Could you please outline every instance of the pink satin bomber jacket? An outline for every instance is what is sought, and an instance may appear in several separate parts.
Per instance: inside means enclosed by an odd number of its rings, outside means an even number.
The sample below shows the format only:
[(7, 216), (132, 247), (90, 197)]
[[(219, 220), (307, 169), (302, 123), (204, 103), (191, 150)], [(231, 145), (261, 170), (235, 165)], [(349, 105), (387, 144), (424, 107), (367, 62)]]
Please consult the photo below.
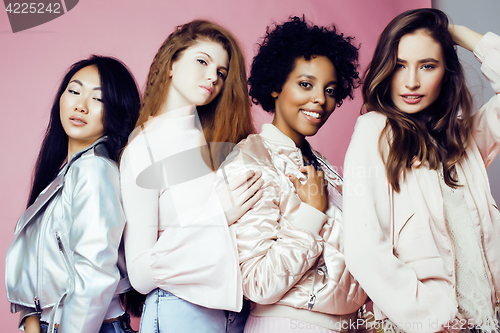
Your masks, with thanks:
[(263, 124), (261, 135), (251, 135), (245, 140), (241, 141), (219, 170), (217, 178), (219, 182), (224, 182), (224, 176), (231, 179), (249, 170), (260, 171), (265, 182), (262, 188), (263, 196), (244, 216), (230, 227), (236, 235), (243, 281), (244, 295), (253, 302), (260, 304), (278, 304), (306, 310), (313, 294), (316, 298), (309, 306), (311, 311), (340, 315), (354, 313), (366, 301), (366, 295), (357, 282), (346, 269), (343, 252), (343, 238), (342, 211), (331, 202), (341, 205), (342, 180), (325, 158), (315, 152), (328, 182), (329, 199), (330, 203), (326, 214), (301, 201), (287, 175), (292, 174), (304, 183), (307, 177), (298, 170), (304, 165), (301, 150), (296, 147), (293, 141), (271, 124)]
[[(405, 180), (400, 182), (401, 190), (397, 193), (390, 190), (385, 173), (385, 167), (379, 148), (379, 138), (388, 118), (377, 112), (369, 112), (358, 119), (345, 160), (344, 177), (345, 254), (348, 267), (361, 284), (374, 303), (376, 319), (388, 318), (407, 332), (434, 332), (442, 330), (444, 325), (451, 322), (452, 326), (459, 327), (459, 323), (452, 323), (458, 311), (455, 293), (455, 267), (451, 241), (446, 226), (443, 210), (443, 200), (437, 172), (424, 166), (407, 170)], [(491, 84), (496, 95), (474, 115), (472, 131), (465, 156), (457, 165), (459, 180), (465, 188), (465, 199), (478, 236), (482, 238), (482, 245), (485, 254), (484, 263), (489, 273), (493, 307), (500, 302), (500, 214), (491, 193), (486, 169), (500, 150), (500, 37), (488, 32), (476, 46), (473, 52), (482, 64), (481, 70)], [(387, 140), (381, 139), (383, 154), (387, 154)]]

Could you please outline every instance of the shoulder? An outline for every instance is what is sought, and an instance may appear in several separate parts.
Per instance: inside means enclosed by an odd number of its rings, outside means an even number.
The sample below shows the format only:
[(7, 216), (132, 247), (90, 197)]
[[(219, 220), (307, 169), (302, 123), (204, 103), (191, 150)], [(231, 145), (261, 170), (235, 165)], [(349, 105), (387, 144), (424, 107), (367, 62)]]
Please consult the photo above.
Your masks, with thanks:
[(369, 146), (370, 148), (374, 146), (378, 146), (383, 132), (386, 127), (387, 121), (387, 117), (381, 113), (373, 111), (375, 112), (369, 112), (359, 117), (356, 122), (353, 134), (352, 133), (351, 144), (356, 143), (363, 143)]
[(104, 144), (100, 144), (85, 152), (77, 159), (71, 163), (65, 178), (69, 178), (78, 182), (87, 181), (95, 181), (105, 179), (109, 181), (114, 181), (119, 179), (119, 171), (117, 163), (111, 159), (110, 159)]
[(358, 162), (362, 160), (371, 161), (387, 156), (389, 148), (390, 134), (386, 134), (384, 131), (387, 123), (387, 117), (381, 113), (375, 112), (368, 112), (358, 118), (352, 136), (345, 158), (345, 163), (353, 162), (353, 159)]
[(257, 134), (252, 134), (245, 139), (239, 142), (228, 156), (220, 168), (229, 175), (236, 176), (248, 171), (261, 171), (263, 174), (276, 176), (277, 171), (273, 161), (273, 155), (272, 150), (261, 136)]
[(242, 140), (234, 147), (233, 151), (229, 154), (224, 163), (224, 165), (228, 165), (230, 163), (234, 160), (238, 159), (243, 162), (248, 166), (256, 164), (266, 164), (271, 163), (271, 152), (269, 147), (265, 144), (264, 140), (260, 135), (256, 134), (250, 134), (247, 138)]
[(381, 133), (386, 124), (387, 120), (386, 116), (376, 111), (372, 111), (362, 115), (358, 118), (355, 126), (355, 130), (365, 130), (371, 133)]
[(240, 142), (237, 146), (245, 155), (257, 157), (262, 157), (270, 155), (270, 149), (266, 142), (264, 138), (258, 134), (251, 134), (245, 139)]

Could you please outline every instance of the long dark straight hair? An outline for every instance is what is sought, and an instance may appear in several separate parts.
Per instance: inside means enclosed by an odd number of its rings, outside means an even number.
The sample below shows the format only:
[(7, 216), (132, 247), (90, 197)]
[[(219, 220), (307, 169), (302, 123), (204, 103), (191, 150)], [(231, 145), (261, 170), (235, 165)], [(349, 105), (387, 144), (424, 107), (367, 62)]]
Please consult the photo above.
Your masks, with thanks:
[[(459, 187), (455, 166), (464, 155), (472, 123), (472, 97), (466, 85), (463, 70), (458, 58), (452, 37), (448, 30), (448, 18), (441, 10), (425, 8), (406, 11), (399, 15), (390, 22), (380, 36), (373, 58), (364, 75), (362, 92), (364, 103), (363, 107), (367, 112), (374, 111), (380, 112), (388, 118), (385, 129), (379, 139), (389, 138), (389, 152), (385, 162), (387, 178), (394, 189), (399, 193), (401, 176), (405, 177), (407, 169), (428, 164), (429, 168), (437, 170), (442, 162), (444, 178), (447, 185), (453, 187)], [(395, 70), (399, 41), (405, 35), (421, 29), (441, 45), (445, 68), (440, 94), (437, 99), (428, 109), (415, 114), (408, 114), (396, 108), (391, 98), (390, 85), (392, 74)]]
[(118, 162), (121, 151), (127, 142), (128, 136), (133, 129), (138, 118), (140, 105), (140, 97), (134, 77), (123, 63), (116, 59), (103, 56), (93, 55), (87, 59), (79, 61), (72, 65), (62, 80), (52, 106), (49, 121), (33, 173), (32, 185), (27, 205), (29, 207), (36, 199), (42, 190), (55, 178), (67, 156), (68, 150), (68, 137), (62, 126), (60, 118), (60, 98), (66, 89), (72, 77), (80, 70), (89, 66), (95, 66), (99, 72), (104, 110), (103, 122), (104, 134), (108, 136), (106, 144), (110, 157)]

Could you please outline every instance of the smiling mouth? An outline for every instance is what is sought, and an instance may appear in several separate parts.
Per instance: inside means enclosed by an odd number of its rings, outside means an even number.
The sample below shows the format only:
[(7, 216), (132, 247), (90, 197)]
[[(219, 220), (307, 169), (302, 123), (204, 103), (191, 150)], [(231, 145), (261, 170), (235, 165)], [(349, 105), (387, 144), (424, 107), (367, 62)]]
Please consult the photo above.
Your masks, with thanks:
[(425, 95), (401, 95), (402, 98), (405, 103), (410, 104), (415, 104), (420, 102), (424, 96)]
[(315, 119), (320, 119), (321, 117), (322, 116), (318, 113), (310, 111), (302, 110), (303, 109), (299, 110), (304, 114)]

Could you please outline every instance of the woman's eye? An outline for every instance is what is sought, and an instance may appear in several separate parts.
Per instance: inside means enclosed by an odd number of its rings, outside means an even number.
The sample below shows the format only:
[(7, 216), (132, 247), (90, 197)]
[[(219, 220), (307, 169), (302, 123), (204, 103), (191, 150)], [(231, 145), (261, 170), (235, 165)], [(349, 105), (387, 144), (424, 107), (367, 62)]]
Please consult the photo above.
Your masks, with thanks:
[(72, 94), (79, 95), (79, 92), (75, 90), (72, 89), (68, 89), (68, 92)]
[(225, 80), (226, 78), (226, 73), (225, 73), (221, 71), (217, 71), (217, 75), (222, 79)]
[(94, 97), (93, 99), (99, 102), (102, 102), (102, 99), (99, 97)]
[(307, 89), (312, 88), (312, 84), (308, 82), (304, 81), (303, 81), (299, 83), (299, 87), (300, 86)]
[(335, 97), (336, 90), (333, 88), (326, 88), (325, 90), (326, 94), (332, 97)]
[(404, 65), (399, 63), (397, 63), (395, 67), (395, 69), (400, 69), (404, 68)]
[(203, 59), (197, 59), (198, 62), (203, 65), (208, 65), (208, 63)]
[(432, 64), (424, 64), (422, 67), (422, 69), (423, 69), (427, 70), (432, 69), (436, 67)]

